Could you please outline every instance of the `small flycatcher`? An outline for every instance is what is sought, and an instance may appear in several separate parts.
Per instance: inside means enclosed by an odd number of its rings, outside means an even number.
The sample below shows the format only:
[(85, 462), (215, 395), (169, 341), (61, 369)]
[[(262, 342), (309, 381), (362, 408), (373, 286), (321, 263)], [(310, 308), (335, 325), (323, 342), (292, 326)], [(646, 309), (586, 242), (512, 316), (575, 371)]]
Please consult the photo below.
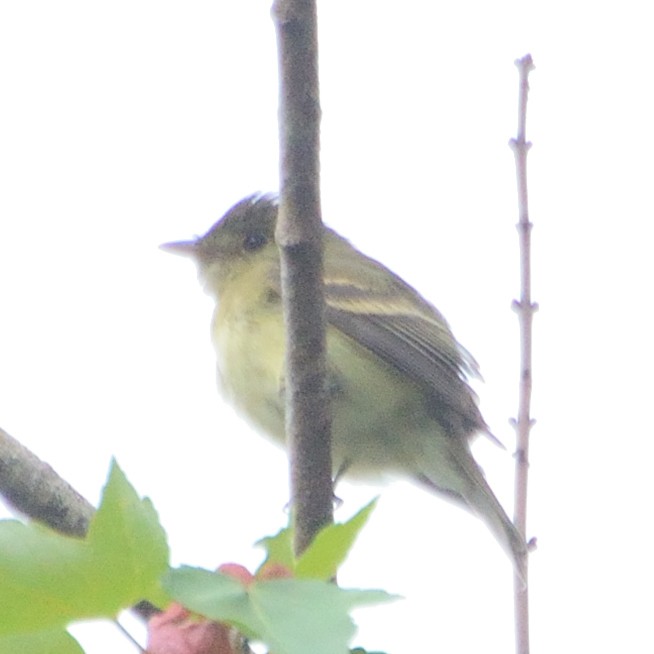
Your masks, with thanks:
[[(480, 517), (511, 557), (518, 574), (523, 570), (526, 553), (525, 541), (513, 525), (487, 483), (469, 448), (475, 434), (490, 433), (465, 377), (476, 372), (476, 363), (458, 343), (440, 312), (393, 272), (365, 255), (331, 229), (325, 227), (323, 240), (327, 330), (328, 384), (331, 395), (334, 473), (362, 478), (387, 473), (403, 475), (460, 504)], [(257, 426), (277, 441), (284, 442), (284, 333), (280, 284), (280, 258), (274, 235), (278, 207), (275, 197), (255, 194), (239, 202), (203, 236), (194, 240), (164, 244), (162, 249), (194, 258), (206, 291), (217, 300), (211, 331), (217, 357), (220, 388), (226, 399)]]

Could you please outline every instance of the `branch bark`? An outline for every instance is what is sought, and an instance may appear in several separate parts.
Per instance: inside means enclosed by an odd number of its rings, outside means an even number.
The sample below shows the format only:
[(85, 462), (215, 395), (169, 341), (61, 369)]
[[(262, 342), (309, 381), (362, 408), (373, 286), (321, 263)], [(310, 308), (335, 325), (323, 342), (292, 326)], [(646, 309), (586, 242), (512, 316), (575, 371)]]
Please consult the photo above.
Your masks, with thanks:
[(286, 332), (286, 428), (290, 457), (291, 506), (294, 512), (296, 538), (295, 548), (298, 553), (305, 549), (319, 529), (333, 520), (333, 500), (330, 432), (331, 422), (326, 384), (326, 347), (322, 271), (322, 225), (320, 203), (319, 157), (319, 133), (320, 117), (318, 67), (317, 16), (315, 0), (275, 0), (272, 13), (277, 35), (280, 88), (279, 123), (280, 155), (280, 204), (275, 238), (280, 248), (282, 279), (282, 294)]
[(82, 538), (86, 533), (91, 518), (95, 510), (92, 505), (50, 467), (6, 432), (0, 428), (0, 494), (18, 511), (50, 527), (63, 534)]
[[(518, 197), (519, 221), (517, 225), (519, 236), (521, 289), (520, 300), (514, 300), (513, 307), (518, 316), (520, 332), (520, 378), (518, 416), (514, 423), (517, 435), (517, 443), (515, 456), (514, 523), (522, 535), (526, 537), (527, 494), (529, 459), (529, 434), (533, 422), (530, 416), (530, 407), (532, 387), (532, 319), (537, 306), (531, 299), (531, 259), (530, 240), (532, 224), (529, 219), (527, 176), (527, 155), (531, 145), (526, 139), (526, 119), (529, 73), (534, 67), (531, 55), (526, 55), (515, 62), (519, 72), (519, 101), (517, 137), (509, 142), (515, 156)], [(528, 561), (525, 561), (524, 580), (514, 578), (514, 604), (517, 654), (528, 654), (530, 648), (529, 639), (529, 602), (527, 581)]]

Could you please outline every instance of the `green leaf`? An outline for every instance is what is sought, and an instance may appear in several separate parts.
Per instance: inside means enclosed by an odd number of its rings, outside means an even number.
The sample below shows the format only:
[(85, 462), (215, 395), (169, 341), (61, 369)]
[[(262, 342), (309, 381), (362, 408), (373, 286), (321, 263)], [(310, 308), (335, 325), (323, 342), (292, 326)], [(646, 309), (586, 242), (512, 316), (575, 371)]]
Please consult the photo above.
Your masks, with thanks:
[(10, 520), (0, 523), (0, 604), (3, 608), (0, 623), (0, 634), (42, 629), (55, 626), (63, 626), (81, 613), (86, 615), (84, 595), (86, 574), (90, 567), (91, 553), (86, 542), (56, 534), (38, 525), (25, 525), (17, 521)]
[(329, 525), (320, 531), (296, 563), (295, 571), (298, 578), (309, 578), (327, 580), (334, 578), (339, 567), (347, 556), (357, 536), (369, 518), (377, 503), (377, 497), (345, 523)]
[(387, 601), (394, 598), (383, 591), (343, 590), (333, 584), (322, 581), (303, 579), (282, 579), (255, 581), (246, 586), (228, 576), (199, 569), (186, 567), (168, 572), (164, 580), (164, 586), (171, 596), (189, 609), (211, 619), (234, 625), (250, 638), (262, 641), (276, 654), (306, 654), (309, 650), (313, 654), (347, 654), (349, 642), (355, 632), (355, 626), (349, 615), (351, 609), (360, 605)]
[(265, 565), (272, 563), (282, 564), (299, 578), (308, 578), (324, 580), (329, 580), (335, 577), (338, 568), (346, 558), (357, 536), (369, 518), (377, 503), (376, 498), (346, 522), (327, 526), (320, 531), (299, 559), (295, 558), (293, 551), (293, 529), (289, 527), (283, 529), (275, 535), (261, 539), (256, 543), (266, 549), (266, 558), (260, 569)]
[(0, 636), (0, 654), (84, 654), (83, 650), (77, 642), (70, 634), (63, 630), (52, 629), (25, 634), (6, 636)]
[(293, 531), (289, 526), (281, 530), (275, 535), (262, 538), (255, 544), (262, 546), (266, 551), (266, 559), (260, 568), (267, 564), (274, 563), (283, 565), (291, 571), (295, 570), (296, 561), (293, 550)]
[(168, 570), (162, 581), (163, 587), (173, 599), (179, 602), (188, 609), (212, 619), (228, 622), (236, 626), (246, 635), (251, 637), (258, 633), (257, 629), (251, 631), (250, 626), (256, 622), (256, 617), (251, 614), (246, 587), (239, 581), (232, 577), (221, 573), (188, 566)]
[(365, 590), (344, 590), (328, 582), (305, 579), (282, 579), (256, 582), (250, 590), (251, 601), (264, 627), (261, 638), (275, 654), (305, 654), (309, 651), (313, 654), (335, 654), (348, 652), (348, 645), (357, 630), (349, 614), (350, 610), (361, 605), (387, 601), (392, 598), (383, 591)]
[(114, 612), (147, 596), (155, 589), (158, 580), (167, 567), (169, 553), (165, 532), (159, 522), (157, 514), (150, 500), (146, 498), (141, 500), (116, 462), (113, 461), (100, 506), (90, 525), (87, 540), (94, 553), (94, 569), (93, 584), (98, 598), (102, 597), (107, 606), (115, 606)]
[(115, 462), (104, 490), (101, 506), (91, 522), (88, 537), (84, 540), (63, 536), (34, 523), (27, 525), (14, 520), (0, 522), (0, 634), (23, 633), (64, 626), (74, 620), (95, 617), (113, 617), (123, 608), (156, 592), (158, 579), (167, 567), (168, 552), (164, 533), (148, 500), (140, 500)]

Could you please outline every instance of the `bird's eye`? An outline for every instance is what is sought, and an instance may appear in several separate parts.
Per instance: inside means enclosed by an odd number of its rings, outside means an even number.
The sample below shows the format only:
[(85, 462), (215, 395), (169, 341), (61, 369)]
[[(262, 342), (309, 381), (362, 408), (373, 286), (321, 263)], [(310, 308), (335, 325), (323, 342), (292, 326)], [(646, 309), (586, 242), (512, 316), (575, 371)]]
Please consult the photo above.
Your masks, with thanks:
[(256, 250), (260, 248), (266, 244), (267, 240), (266, 236), (262, 233), (258, 232), (254, 232), (249, 234), (245, 237), (243, 242), (243, 246), (245, 250), (252, 251)]

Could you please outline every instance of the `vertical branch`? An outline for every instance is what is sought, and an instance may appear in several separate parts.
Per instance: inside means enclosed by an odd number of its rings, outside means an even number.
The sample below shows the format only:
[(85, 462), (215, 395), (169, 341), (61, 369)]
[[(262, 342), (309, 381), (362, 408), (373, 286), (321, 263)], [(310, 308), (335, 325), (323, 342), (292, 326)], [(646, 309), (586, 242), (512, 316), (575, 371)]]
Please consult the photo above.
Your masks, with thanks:
[(291, 500), (295, 521), (295, 552), (301, 552), (321, 527), (332, 521), (332, 500), (330, 418), (326, 382), (326, 353), (322, 267), (322, 230), (319, 177), (319, 132), (320, 116), (318, 72), (317, 18), (315, 0), (275, 0), (272, 11), (277, 34), (280, 86), (279, 128), (280, 142), (280, 203), (276, 234), (281, 256), (282, 292), (286, 332), (286, 432), (289, 445)]
[[(530, 406), (532, 386), (532, 317), (538, 306), (531, 299), (531, 272), (530, 239), (532, 224), (529, 219), (527, 183), (527, 155), (531, 144), (526, 141), (526, 116), (529, 72), (534, 68), (531, 56), (527, 55), (515, 62), (519, 72), (519, 101), (517, 138), (511, 139), (510, 144), (515, 156), (517, 180), (519, 219), (517, 226), (519, 236), (521, 285), (520, 300), (514, 300), (513, 307), (518, 316), (520, 331), (520, 376), (518, 418), (514, 421), (517, 435), (515, 479), (515, 499), (514, 522), (521, 534), (526, 537), (527, 491), (529, 460), (529, 433), (533, 423), (530, 417)], [(527, 562), (525, 562), (525, 579), (514, 578), (514, 594), (516, 645), (516, 654), (529, 654), (529, 622), (527, 574)]]

